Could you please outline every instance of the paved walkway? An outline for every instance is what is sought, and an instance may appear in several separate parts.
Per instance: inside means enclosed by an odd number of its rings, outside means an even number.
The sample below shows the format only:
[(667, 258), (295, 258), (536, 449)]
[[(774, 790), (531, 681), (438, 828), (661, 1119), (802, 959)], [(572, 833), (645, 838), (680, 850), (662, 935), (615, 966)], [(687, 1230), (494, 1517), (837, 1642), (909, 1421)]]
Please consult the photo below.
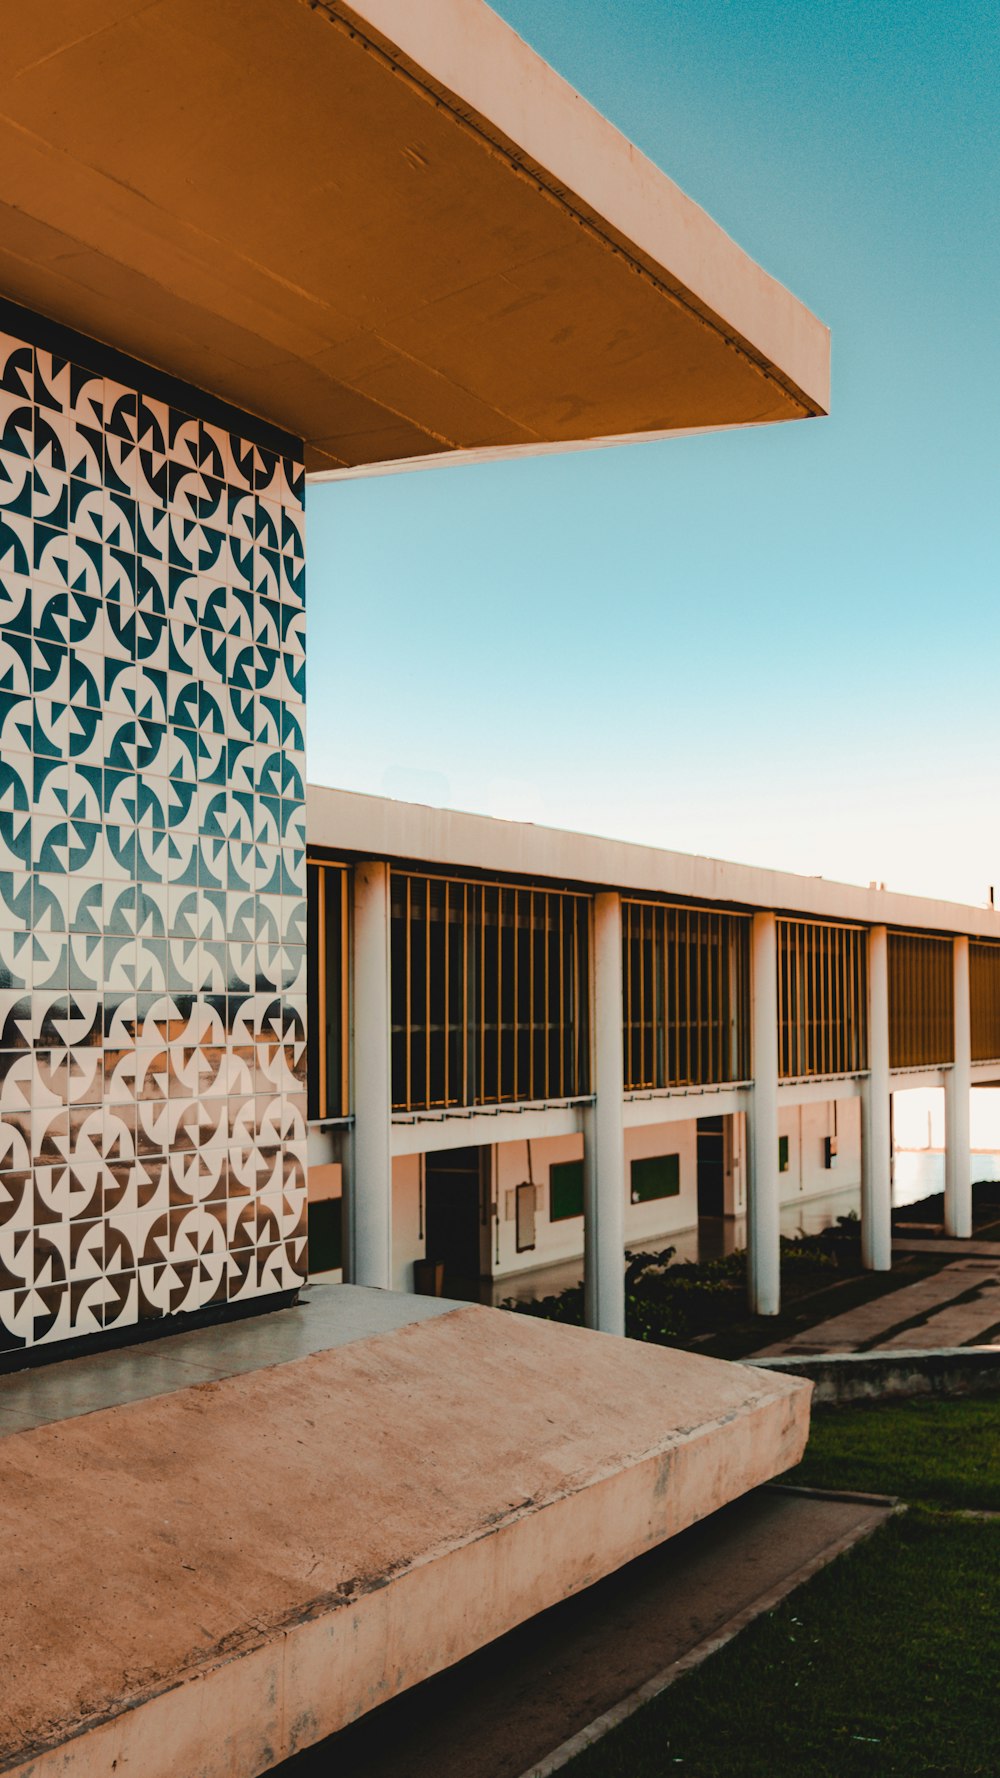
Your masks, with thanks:
[(894, 1237), (892, 1244), (893, 1253), (915, 1253), (954, 1254), (957, 1258), (971, 1256), (994, 1258), (1000, 1264), (1000, 1242), (981, 1237), (964, 1240), (940, 1236), (931, 1238), (909, 1237)]
[(933, 1274), (759, 1350), (753, 1357), (805, 1356), (869, 1350), (926, 1350), (984, 1343), (1000, 1344), (1000, 1252), (997, 1247), (971, 1248), (968, 1243), (918, 1243), (921, 1250), (962, 1252), (963, 1257)]

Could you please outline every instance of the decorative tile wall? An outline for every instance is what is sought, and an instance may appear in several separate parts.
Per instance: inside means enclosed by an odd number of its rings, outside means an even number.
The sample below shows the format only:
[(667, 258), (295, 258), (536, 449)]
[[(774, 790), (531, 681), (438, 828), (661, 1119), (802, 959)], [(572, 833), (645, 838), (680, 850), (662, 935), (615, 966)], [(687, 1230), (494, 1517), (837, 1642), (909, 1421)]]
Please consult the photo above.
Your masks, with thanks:
[(302, 465), (91, 370), (0, 333), (0, 1353), (293, 1288), (305, 1271), (305, 1115), (304, 494)]

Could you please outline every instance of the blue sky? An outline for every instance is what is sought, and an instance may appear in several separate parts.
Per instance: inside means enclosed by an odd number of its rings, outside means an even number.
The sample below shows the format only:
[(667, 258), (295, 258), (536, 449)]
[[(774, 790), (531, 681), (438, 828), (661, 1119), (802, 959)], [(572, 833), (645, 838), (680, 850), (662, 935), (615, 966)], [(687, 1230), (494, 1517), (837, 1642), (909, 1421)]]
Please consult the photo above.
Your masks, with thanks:
[(1000, 879), (1000, 492), (998, 486), (1000, 23), (988, 0), (499, 0), (497, 10), (741, 243), (824, 319), (833, 331), (833, 411), (824, 421), (315, 488), (309, 496), (309, 775), (313, 780), (863, 882), (981, 902)]

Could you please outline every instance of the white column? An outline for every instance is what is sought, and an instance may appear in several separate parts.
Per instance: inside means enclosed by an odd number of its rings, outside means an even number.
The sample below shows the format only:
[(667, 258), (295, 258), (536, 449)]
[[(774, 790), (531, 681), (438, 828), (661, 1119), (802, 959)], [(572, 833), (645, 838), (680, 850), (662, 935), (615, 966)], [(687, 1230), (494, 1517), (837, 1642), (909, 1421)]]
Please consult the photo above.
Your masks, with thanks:
[(945, 1101), (945, 1188), (944, 1221), (946, 1235), (967, 1239), (972, 1233), (971, 1155), (970, 1138), (971, 1053), (969, 945), (967, 936), (958, 936), (953, 941), (954, 1041), (952, 1067), (946, 1074)]
[(772, 912), (755, 913), (752, 924), (751, 1038), (753, 1085), (749, 1117), (747, 1230), (748, 1298), (753, 1313), (775, 1315), (780, 1309), (780, 1204), (778, 1122), (778, 1031), (776, 917)]
[(350, 1168), (345, 1170), (345, 1275), (352, 1283), (390, 1288), (392, 1232), (390, 983), (390, 927), (389, 866), (383, 862), (367, 862), (355, 867), (353, 889), (353, 1083), (354, 1135)]
[(623, 1105), (623, 1020), (621, 899), (617, 893), (599, 893), (594, 897), (593, 934), (594, 1105), (585, 1119), (585, 1325), (610, 1333), (625, 1333), (624, 1248), (625, 1175)]
[(869, 1077), (863, 1084), (861, 1103), (862, 1148), (861, 1175), (862, 1264), (868, 1269), (885, 1272), (891, 1268), (891, 1222), (890, 1109), (891, 1105), (888, 1004), (888, 938), (886, 926), (871, 927), (868, 938), (868, 1045)]

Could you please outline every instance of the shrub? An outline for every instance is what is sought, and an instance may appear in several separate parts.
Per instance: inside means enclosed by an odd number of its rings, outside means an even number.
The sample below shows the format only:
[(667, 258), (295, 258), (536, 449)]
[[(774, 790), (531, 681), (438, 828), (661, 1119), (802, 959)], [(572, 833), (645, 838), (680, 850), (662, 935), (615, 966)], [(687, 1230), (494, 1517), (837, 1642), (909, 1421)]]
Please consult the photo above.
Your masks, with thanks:
[[(746, 1252), (740, 1249), (720, 1258), (702, 1262), (676, 1261), (676, 1248), (669, 1246), (657, 1252), (627, 1251), (625, 1255), (626, 1334), (633, 1338), (655, 1343), (676, 1344), (723, 1330), (746, 1317)], [(814, 1236), (781, 1237), (782, 1288), (787, 1301), (834, 1281), (838, 1273), (854, 1274), (860, 1266), (860, 1222), (855, 1215), (838, 1218), (837, 1225)], [(582, 1281), (559, 1294), (521, 1303), (508, 1298), (501, 1306), (519, 1312), (574, 1325), (583, 1325), (584, 1294)]]

